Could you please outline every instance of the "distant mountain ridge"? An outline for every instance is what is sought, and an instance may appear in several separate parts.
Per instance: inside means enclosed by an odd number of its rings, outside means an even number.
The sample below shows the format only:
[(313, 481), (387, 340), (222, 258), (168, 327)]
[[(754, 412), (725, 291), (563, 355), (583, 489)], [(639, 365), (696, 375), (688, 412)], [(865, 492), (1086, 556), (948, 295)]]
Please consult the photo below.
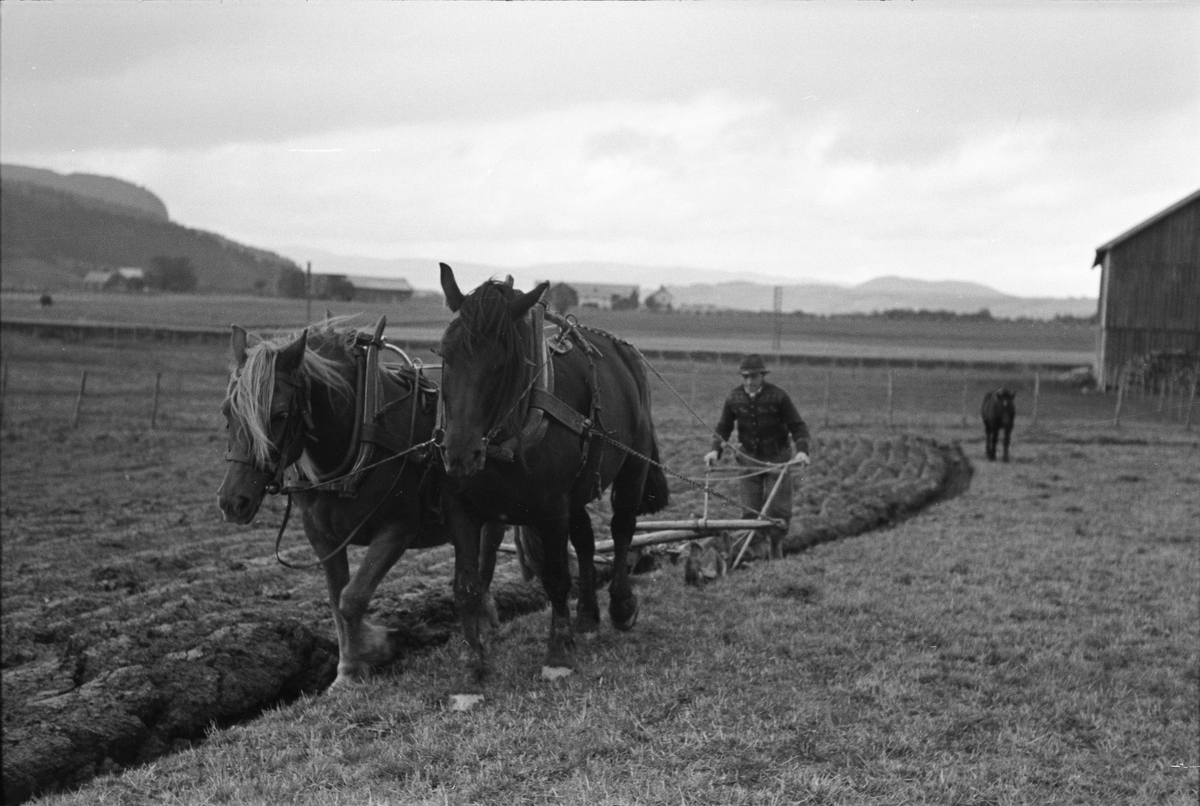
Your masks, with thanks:
[(152, 192), (135, 184), (113, 177), (84, 173), (60, 174), (50, 170), (12, 164), (0, 164), (0, 181), (25, 183), (72, 194), (80, 204), (107, 208), (114, 212), (130, 215), (142, 215), (161, 221), (169, 221), (167, 208), (163, 201)]
[[(1006, 294), (981, 284), (958, 281), (930, 281), (888, 276), (874, 279), (852, 287), (814, 283), (782, 285), (782, 308), (784, 312), (802, 311), (806, 313), (824, 315), (880, 312), (897, 309), (948, 311), (956, 313), (975, 313), (984, 308), (998, 318), (1019, 318), (1050, 319), (1060, 315), (1086, 317), (1097, 313), (1097, 299), (1082, 297), (1055, 298), (1049, 297), (1021, 297)], [(713, 284), (667, 285), (677, 307), (714, 308), (771, 311), (774, 305), (774, 287), (745, 281)]]
[[(767, 275), (738, 275), (728, 272), (597, 262), (540, 263), (525, 267), (507, 267), (450, 260), (461, 288), (470, 288), (491, 277), (515, 276), (519, 286), (530, 287), (535, 281), (624, 283), (639, 286), (643, 298), (660, 286), (647, 283), (647, 278), (675, 274), (707, 281), (688, 284), (665, 284), (678, 308), (707, 308), (732, 310), (773, 311), (775, 285), (783, 287), (783, 311), (825, 315), (881, 312), (894, 309), (950, 311), (956, 313), (976, 313), (986, 307), (997, 318), (1051, 319), (1058, 315), (1088, 317), (1097, 312), (1097, 299), (1084, 297), (1022, 297), (1008, 294), (978, 283), (959, 281), (930, 281), (890, 276), (879, 277), (853, 287), (816, 282), (792, 283)], [(419, 289), (438, 289), (438, 260), (413, 258), (383, 259), (338, 255), (297, 246), (283, 246), (277, 250), (301, 263), (311, 259), (314, 272), (403, 277)]]

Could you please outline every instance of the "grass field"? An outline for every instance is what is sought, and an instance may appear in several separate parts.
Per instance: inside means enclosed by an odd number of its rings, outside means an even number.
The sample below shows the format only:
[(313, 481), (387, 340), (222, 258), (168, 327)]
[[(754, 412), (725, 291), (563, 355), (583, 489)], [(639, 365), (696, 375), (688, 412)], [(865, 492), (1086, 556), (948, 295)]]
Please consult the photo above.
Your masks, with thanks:
[(509, 803), (638, 804), (1194, 804), (1197, 796), (1200, 665), (1198, 611), (1200, 451), (1195, 444), (1127, 445), (1043, 443), (1026, 447), (1012, 464), (980, 464), (970, 491), (892, 529), (818, 547), (773, 564), (761, 564), (699, 589), (683, 585), (678, 567), (637, 578), (643, 616), (632, 633), (616, 634), (608, 627), (582, 651), (583, 670), (565, 683), (547, 684), (535, 677), (546, 625), (542, 614), (512, 621), (496, 645), (497, 674), (489, 703), (470, 714), (448, 713), (440, 705), (458, 657), (454, 645), (409, 660), (397, 671), (354, 690), (304, 700), (217, 735), (203, 746), (41, 803), (58, 805), (170, 803), (423, 804)]
[[(251, 328), (296, 327), (306, 323), (306, 314), (319, 319), (328, 307), (336, 315), (362, 313), (365, 322), (384, 314), (391, 328), (439, 333), (451, 317), (439, 297), (416, 298), (399, 305), (370, 304), (315, 301), (308, 307), (304, 301), (273, 298), (185, 295), (57, 294), (53, 307), (41, 308), (34, 294), (0, 294), (0, 319), (23, 319), (128, 323), (223, 328), (235, 323)], [(786, 316), (779, 321), (784, 352), (844, 347), (849, 355), (901, 348), (922, 358), (952, 351), (1002, 351), (1036, 364), (1041, 356), (1074, 355), (1095, 351), (1095, 328), (1086, 325), (1031, 321), (910, 321), (875, 318), (830, 318)], [(771, 352), (776, 324), (771, 315), (737, 312), (714, 314), (657, 314), (645, 311), (585, 311), (573, 311), (583, 323), (608, 330), (636, 343), (652, 340), (688, 344), (694, 349), (713, 349), (722, 342), (750, 345), (747, 349)]]
[[(888, 530), (818, 546), (779, 563), (757, 565), (702, 588), (686, 587), (676, 566), (637, 579), (643, 614), (633, 633), (616, 635), (609, 626), (582, 651), (581, 673), (558, 685), (536, 680), (547, 622), (544, 613), (514, 620), (497, 643), (491, 701), (473, 714), (448, 714), (441, 705), (458, 662), (455, 645), (410, 657), (392, 672), (359, 689), (300, 701), (245, 725), (214, 733), (205, 745), (41, 802), (50, 804), (145, 803), (650, 803), (654, 804), (803, 803), (1195, 803), (1198, 792), (1200, 710), (1200, 529), (1200, 446), (1177, 401), (1158, 412), (1156, 399), (1128, 400), (1118, 429), (1112, 395), (1086, 394), (1054, 378), (1040, 377), (1038, 427), (1031, 426), (1032, 376), (935, 369), (894, 370), (890, 428), (885, 369), (788, 367), (770, 376), (792, 393), (818, 439), (902, 432), (961, 442), (977, 468), (970, 490)], [(4, 440), (33, 433), (61, 444), (146, 430), (155, 373), (162, 373), (158, 444), (172, 431), (211, 432), (210, 450), (223, 452), (217, 408), (225, 388), (225, 350), (218, 345), (64, 342), (5, 336)], [(694, 474), (724, 395), (737, 379), (733, 366), (663, 361), (654, 382), (655, 416), (668, 466)], [(1001, 383), (1019, 389), (1012, 463), (984, 463), (976, 409), (983, 390)], [(77, 436), (69, 436), (82, 372), (90, 375)]]

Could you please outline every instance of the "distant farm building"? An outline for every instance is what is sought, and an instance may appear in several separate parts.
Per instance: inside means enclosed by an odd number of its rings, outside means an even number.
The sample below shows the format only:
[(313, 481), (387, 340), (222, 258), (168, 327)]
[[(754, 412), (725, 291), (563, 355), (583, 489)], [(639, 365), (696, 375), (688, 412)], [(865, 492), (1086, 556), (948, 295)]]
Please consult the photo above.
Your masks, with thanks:
[(393, 304), (403, 302), (413, 297), (414, 289), (405, 278), (396, 278), (374, 277), (355, 275), (348, 275), (346, 279), (353, 285), (353, 300), (361, 302), (389, 303)]
[(1094, 265), (1101, 266), (1097, 360), (1097, 380), (1102, 388), (1116, 386), (1122, 370), (1135, 361), (1154, 355), (1173, 355), (1193, 362), (1200, 358), (1200, 190), (1097, 248)]
[(674, 310), (674, 296), (667, 290), (665, 286), (660, 286), (660, 288), (646, 297), (643, 304), (648, 310), (666, 311)]
[(113, 271), (103, 270), (96, 270), (88, 272), (84, 278), (84, 285), (86, 289), (96, 291), (121, 292), (139, 292), (145, 289), (145, 273), (143, 269), (134, 267), (122, 267)]
[(603, 284), (588, 284), (571, 282), (570, 286), (577, 294), (578, 306), (582, 308), (589, 308), (619, 310), (631, 310), (639, 307), (639, 287), (635, 285)]
[(359, 275), (325, 274), (313, 273), (311, 281), (310, 293), (313, 298), (318, 299), (394, 304), (407, 300), (413, 296), (413, 287), (404, 278), (385, 278)]

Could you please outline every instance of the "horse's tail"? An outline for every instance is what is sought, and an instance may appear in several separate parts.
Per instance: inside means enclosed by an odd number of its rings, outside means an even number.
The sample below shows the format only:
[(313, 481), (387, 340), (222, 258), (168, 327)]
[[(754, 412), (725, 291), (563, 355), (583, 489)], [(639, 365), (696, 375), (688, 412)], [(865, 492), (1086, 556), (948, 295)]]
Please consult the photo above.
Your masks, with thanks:
[(665, 473), (659, 463), (660, 459), (656, 438), (652, 444), (650, 457), (653, 463), (649, 465), (646, 479), (642, 491), (642, 496), (636, 514), (641, 515), (657, 512), (666, 507), (669, 502), (669, 487)]

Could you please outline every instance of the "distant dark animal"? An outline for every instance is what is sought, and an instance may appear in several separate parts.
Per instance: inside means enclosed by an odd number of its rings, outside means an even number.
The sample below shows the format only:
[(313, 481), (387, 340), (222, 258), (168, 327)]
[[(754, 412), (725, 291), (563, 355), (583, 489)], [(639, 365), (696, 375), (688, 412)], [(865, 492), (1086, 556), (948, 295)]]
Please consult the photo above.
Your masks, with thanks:
[[(449, 543), (449, 532), (430, 513), (431, 494), (426, 473), (441, 477), (440, 464), (434, 460), (432, 439), (439, 391), (412, 366), (396, 367), (378, 363), (382, 319), (374, 335), (325, 322), (293, 336), (247, 345), (247, 332), (235, 325), (232, 342), (233, 371), (222, 410), (228, 426), (227, 472), (218, 492), (218, 503), (227, 522), (250, 524), (267, 493), (287, 493), (296, 502), (306, 535), (324, 570), (339, 646), (336, 686), (361, 681), (373, 666), (392, 660), (394, 653), (387, 631), (365, 618), (371, 598), (384, 576), (408, 548), (424, 548)], [(505, 533), (503, 524), (486, 524), (484, 545), (490, 549), (476, 558), (481, 582), (482, 609), (493, 619), (496, 615), (488, 590), (495, 564), (495, 549)], [(346, 550), (350, 544), (368, 547), (355, 573), (351, 577)], [(301, 480), (289, 488), (283, 486), (284, 470), (295, 466)]]
[(1003, 461), (1009, 461), (1009, 446), (1016, 412), (1014, 402), (1015, 393), (1005, 388), (987, 392), (984, 398), (981, 410), (985, 430), (986, 448), (986, 455), (989, 460), (995, 460), (1000, 432), (1003, 431)]
[[(639, 605), (630, 584), (627, 558), (638, 515), (660, 510), (669, 500), (650, 413), (650, 389), (640, 357), (632, 346), (599, 330), (576, 331), (571, 349), (537, 354), (543, 311), (537, 309), (548, 282), (523, 295), (508, 282), (487, 281), (466, 296), (458, 288), (451, 267), (441, 264), (441, 283), (449, 309), (457, 314), (442, 337), (443, 462), (448, 476), (442, 501), (456, 547), (455, 596), (466, 639), (475, 656), (465, 671), (479, 684), (488, 671), (486, 635), (481, 629), (479, 583), (474, 557), (479, 556), (480, 526), (489, 519), (521, 525), (541, 557), (541, 581), (553, 609), (543, 676), (552, 678), (572, 672), (573, 632), (590, 633), (599, 629), (599, 611), (595, 593), (594, 536), (586, 505), (611, 486), (613, 561), (614, 573), (609, 586), (609, 617), (619, 631), (634, 627)], [(572, 628), (567, 600), (572, 584), (568, 560), (568, 540), (575, 550), (579, 571), (576, 621)], [(532, 437), (524, 424), (543, 414), (541, 433)], [(534, 385), (552, 375), (552, 392)]]
[(52, 306), (53, 302), (52, 296), (48, 293), (42, 293), (39, 298), (39, 303), (41, 307), (48, 307)]

